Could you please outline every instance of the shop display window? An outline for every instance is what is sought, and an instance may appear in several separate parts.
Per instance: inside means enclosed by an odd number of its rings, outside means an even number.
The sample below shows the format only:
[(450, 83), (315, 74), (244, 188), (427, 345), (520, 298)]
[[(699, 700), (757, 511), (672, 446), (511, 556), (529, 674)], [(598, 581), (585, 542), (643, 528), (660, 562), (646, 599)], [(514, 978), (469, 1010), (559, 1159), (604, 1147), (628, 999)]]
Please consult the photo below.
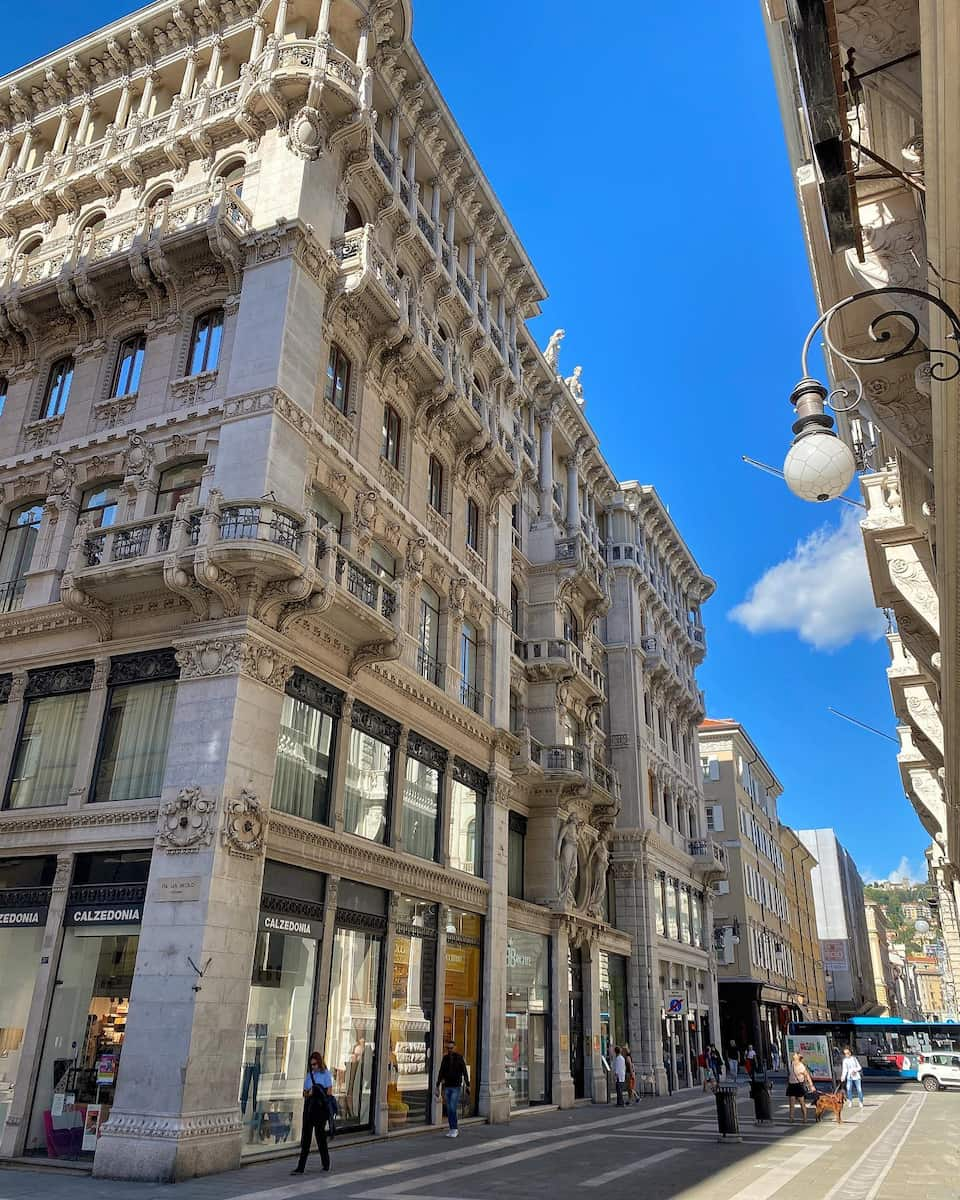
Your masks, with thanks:
[(5, 928), (0, 931), (0, 959), (3, 982), (0, 988), (0, 1128), (9, 1112), (19, 1071), (24, 1032), (32, 1000), (43, 943), (44, 927), (28, 928)]
[(345, 1128), (368, 1128), (372, 1125), (375, 1089), (376, 1035), (380, 993), (380, 967), (382, 936), (350, 928), (338, 928), (335, 935), (328, 1006), (326, 1062), (333, 1075), (335, 1092), (340, 1110), (339, 1124)]
[(446, 927), (446, 952), (444, 964), (444, 987), (443, 1040), (452, 1039), (467, 1064), (471, 1086), (470, 1096), (461, 1096), (461, 1108), (464, 1116), (475, 1111), (479, 1087), (479, 1052), (481, 953), (483, 918), (476, 914), (450, 909)]
[(546, 1102), (549, 1098), (548, 1050), (550, 1038), (549, 1007), (549, 936), (509, 929), (506, 952), (505, 1069), (507, 1085), (511, 1092), (511, 1106), (517, 1107)]
[(392, 973), (389, 1072), (387, 1091), (388, 1121), (391, 1129), (429, 1120), (430, 1110), (434, 999), (437, 945), (437, 905), (402, 897), (398, 904)]

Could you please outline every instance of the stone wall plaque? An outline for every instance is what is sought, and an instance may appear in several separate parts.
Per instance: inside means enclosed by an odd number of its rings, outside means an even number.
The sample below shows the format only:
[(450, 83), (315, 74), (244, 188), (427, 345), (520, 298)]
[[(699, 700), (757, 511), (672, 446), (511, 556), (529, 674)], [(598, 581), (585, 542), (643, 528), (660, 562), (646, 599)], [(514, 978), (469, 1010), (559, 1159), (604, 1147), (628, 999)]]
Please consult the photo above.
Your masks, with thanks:
[(201, 888), (202, 878), (198, 876), (185, 877), (159, 878), (151, 898), (157, 902), (172, 902), (199, 901), (201, 897)]

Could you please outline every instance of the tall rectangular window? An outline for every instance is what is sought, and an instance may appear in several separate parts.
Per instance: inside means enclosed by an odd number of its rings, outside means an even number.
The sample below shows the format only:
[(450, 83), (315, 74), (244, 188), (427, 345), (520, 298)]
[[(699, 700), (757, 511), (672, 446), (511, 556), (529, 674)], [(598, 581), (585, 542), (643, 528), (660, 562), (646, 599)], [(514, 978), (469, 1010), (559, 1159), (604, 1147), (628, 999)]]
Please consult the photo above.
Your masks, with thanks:
[(216, 308), (203, 314), (195, 320), (188, 359), (188, 375), (194, 375), (218, 369), (222, 341), (224, 313), (222, 308)]
[(109, 527), (115, 523), (120, 493), (119, 485), (115, 484), (97, 485), (84, 493), (78, 518), (89, 526), (96, 529)]
[(680, 940), (680, 933), (678, 915), (677, 881), (667, 878), (665, 890), (666, 898), (666, 935), (675, 940)]
[(20, 608), (26, 584), (25, 575), (30, 569), (43, 515), (43, 506), (39, 504), (29, 504), (13, 510), (8, 520), (0, 553), (0, 611), (7, 612)]
[(527, 827), (527, 818), (511, 811), (508, 815), (508, 896), (524, 900), (525, 846)]
[(443, 465), (436, 456), (430, 455), (428, 471), (428, 502), (431, 508), (442, 514), (443, 504)]
[(87, 709), (93, 664), (82, 663), (31, 672), (26, 691), (26, 703), (8, 788), (7, 805), (13, 809), (65, 805), (73, 783), (79, 752), (82, 725)]
[(393, 467), (399, 470), (400, 457), (401, 419), (398, 413), (390, 404), (384, 405), (381, 456)]
[(66, 411), (75, 367), (74, 358), (64, 357), (53, 364), (48, 379), (41, 411), (41, 418), (48, 419), (60, 416)]
[(353, 709), (344, 791), (344, 832), (385, 844), (389, 827), (389, 806), (393, 757), (393, 748), (399, 728), (395, 723), (356, 702)]
[(333, 751), (336, 727), (340, 715), (342, 696), (338, 691), (297, 669), (287, 686), (282, 710), (272, 802), (273, 809), (321, 823), (328, 822), (329, 797), (333, 773)]
[(657, 935), (666, 936), (665, 897), (665, 879), (662, 873), (658, 873), (655, 880), (654, 889), (654, 903), (656, 926)]
[(466, 512), (466, 546), (480, 554), (480, 517), (479, 506), (472, 498), (468, 498)]
[(123, 397), (132, 395), (138, 391), (145, 353), (145, 335), (137, 334), (127, 338), (121, 343), (110, 393), (111, 397)]
[(452, 786), (449, 854), (451, 867), (478, 876), (482, 874), (482, 796), (480, 791), (459, 779), (455, 778)]
[(174, 511), (181, 500), (189, 498), (194, 504), (198, 501), (202, 472), (205, 466), (205, 460), (195, 460), (166, 469), (160, 475), (155, 512), (159, 514)]
[(169, 743), (169, 736), (177, 685), (175, 678), (162, 681), (111, 687), (108, 703), (93, 794), (94, 801), (126, 801), (156, 797), (161, 793)]
[[(445, 753), (411, 734), (406, 761), (401, 820), (402, 844), (405, 852), (434, 861), (438, 858), (439, 819), (443, 777), (440, 767)], [(418, 748), (423, 754), (429, 754), (433, 766), (415, 756), (414, 751)]]
[(351, 373), (351, 364), (349, 359), (335, 342), (330, 349), (324, 394), (326, 401), (332, 404), (341, 412), (346, 413), (349, 397)]
[(691, 927), (689, 906), (690, 900), (689, 888), (682, 886), (678, 890), (678, 901), (680, 936), (680, 940), (689, 944), (691, 940)]
[(472, 622), (464, 621), (462, 625), (460, 662), (461, 680), (461, 702), (474, 711), (479, 713), (482, 709), (482, 693), (478, 686), (479, 680), (478, 664), (479, 660), (479, 634), (477, 628)]
[(422, 583), (420, 593), (420, 610), (418, 632), (418, 671), (421, 676), (437, 686), (442, 686), (442, 673), (439, 658), (440, 598), (433, 588)]

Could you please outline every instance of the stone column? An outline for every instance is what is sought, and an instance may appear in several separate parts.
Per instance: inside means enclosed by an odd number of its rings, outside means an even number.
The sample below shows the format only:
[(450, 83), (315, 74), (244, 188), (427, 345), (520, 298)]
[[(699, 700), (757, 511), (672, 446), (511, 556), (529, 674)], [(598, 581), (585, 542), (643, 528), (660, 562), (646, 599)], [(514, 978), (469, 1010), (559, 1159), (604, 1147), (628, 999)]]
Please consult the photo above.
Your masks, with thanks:
[(327, 34), (329, 30), (332, 0), (322, 0), (319, 17), (317, 31), (317, 36)]
[(14, 148), (13, 142), (9, 133), (4, 133), (2, 141), (0, 141), (0, 174), (0, 182), (4, 179), (13, 158)]
[(554, 918), (551, 966), (551, 992), (550, 1001), (552, 1014), (551, 1031), (551, 1059), (552, 1063), (551, 1092), (552, 1102), (563, 1109), (572, 1107), (574, 1102), (574, 1083), (570, 1071), (569, 972), (569, 929), (567, 919), (561, 915)]
[(361, 70), (366, 69), (368, 62), (370, 34), (372, 30), (372, 24), (369, 15), (359, 22), (359, 35), (356, 64)]
[(88, 131), (93, 117), (94, 108), (92, 100), (88, 97), (83, 106), (76, 133), (75, 144), (79, 147), (85, 146)]
[(25, 701), (24, 695), (28, 679), (26, 671), (13, 671), (5, 709), (5, 714), (0, 736), (0, 773), (3, 779), (9, 778), (13, 758), (19, 738)]
[(113, 123), (117, 131), (121, 131), (125, 128), (130, 112), (132, 92), (129, 78), (126, 78), (123, 83)]
[[(187, 54), (184, 72), (179, 94), (184, 101), (191, 99), (196, 78), (198, 55), (196, 49), (190, 49)], [(281, 5), (285, 1), (281, 0)]]
[(335, 739), (334, 754), (334, 774), (330, 793), (334, 807), (328, 818), (336, 832), (342, 832), (344, 825), (344, 796), (349, 746), (352, 729), (352, 710), (354, 697), (348, 695), (343, 698)]
[(324, 905), (324, 918), (319, 952), (318, 981), (314, 1019), (315, 1043), (313, 1049), (320, 1049), (321, 1053), (326, 1054), (327, 1026), (329, 1003), (329, 994), (336, 923), (339, 877), (331, 875), (327, 877)]
[(25, 573), (24, 607), (55, 603), (59, 598), (59, 588), (71, 542), (77, 528), (76, 519), (79, 507), (79, 493), (72, 487), (68, 494), (52, 495), (47, 498), (30, 570)]
[(574, 454), (566, 459), (567, 484), (566, 511), (566, 521), (569, 535), (574, 536), (580, 527), (579, 480), (578, 456)]
[(582, 952), (583, 976), (584, 1050), (585, 1093), (591, 1096), (594, 1103), (607, 1103), (607, 1083), (601, 1059), (600, 1044), (600, 982), (601, 978), (599, 937), (595, 934), (584, 944)]
[[(65, 151), (73, 119), (69, 109), (65, 105), (60, 111), (60, 118), (52, 149), (53, 157), (58, 157)], [(0, 178), (5, 169), (0, 158)]]
[(26, 169), (36, 132), (34, 126), (28, 126), (23, 136), (16, 164), (16, 171), (22, 171)]
[(551, 406), (540, 410), (540, 470), (539, 475), (540, 497), (540, 519), (544, 522), (552, 522), (553, 506), (553, 423), (554, 415)]
[[(23, 1154), (30, 1122), (30, 1107), (36, 1086), (48, 1016), (56, 985), (63, 935), (63, 921), (73, 869), (73, 852), (59, 853), (33, 994), (23, 1035), (20, 1062), (13, 1099), (4, 1124), (0, 1129), (0, 1156), (13, 1157)], [(11, 724), (8, 713), (7, 728)]]
[(511, 1095), (506, 1082), (504, 1051), (506, 983), (506, 943), (508, 926), (507, 857), (509, 799), (512, 789), (509, 774), (491, 776), (484, 811), (484, 871), (490, 890), (484, 929), (484, 976), (482, 986), (482, 1011), (484, 1026), (481, 1039), (479, 1111), (491, 1124), (510, 1121)]
[[(263, 848), (284, 687), (293, 664), (271, 645), (242, 630), (229, 634), (218, 630), (214, 639), (182, 641), (176, 651), (181, 670), (171, 728), (158, 831), (152, 862), (115, 1103), (98, 1143), (93, 1172), (100, 1177), (170, 1182), (233, 1168), (239, 1164), (241, 1125), (237, 1096), (263, 872)], [(170, 903), (169, 889), (176, 885), (185, 896)]]
[(278, 0), (274, 29), (274, 33), (278, 39), (282, 39), (286, 32), (286, 25), (289, 2), (289, 0)]
[[(389, 1130), (389, 1113), (387, 1091), (389, 1082), (390, 1028), (392, 1007), (389, 991), (392, 983), (388, 982), (387, 993), (381, 999), (376, 1021), (376, 1038), (378, 1062), (376, 1067), (377, 1089), (374, 1104), (374, 1134), (384, 1136)], [(384, 957), (384, 978), (392, 982), (396, 940), (396, 921), (401, 892), (390, 892), (388, 908), (387, 931), (382, 944), (381, 952)]]
[(138, 110), (138, 115), (142, 118), (147, 118), (150, 114), (150, 107), (159, 77), (155, 71), (150, 71), (145, 77), (143, 89), (140, 99)]
[(403, 805), (407, 752), (407, 738), (410, 731), (408, 726), (401, 726), (397, 746), (393, 749), (391, 782), (391, 794), (389, 800), (389, 809), (390, 825), (387, 831), (387, 844), (403, 850), (402, 828)]
[(406, 146), (406, 177), (409, 187), (409, 194), (408, 203), (411, 216), (415, 218), (417, 205), (416, 188), (416, 140), (412, 135), (408, 140)]
[(261, 17), (255, 17), (253, 23), (253, 37), (249, 62), (253, 62), (259, 57), (263, 50), (266, 38), (266, 23)]
[[(432, 1076), (429, 1081), (431, 1110), (430, 1115), (433, 1124), (438, 1125), (443, 1122), (442, 1102), (436, 1101), (436, 1080), (443, 1054), (444, 1015), (445, 995), (445, 971), (447, 940), (447, 927), (450, 922), (451, 911), (449, 906), (440, 903), (438, 907), (437, 928), (436, 971), (434, 997), (434, 1016), (431, 1047), (431, 1070)], [(476, 1081), (471, 1078), (471, 1087), (477, 1087)], [(451, 774), (447, 771), (445, 779)]]

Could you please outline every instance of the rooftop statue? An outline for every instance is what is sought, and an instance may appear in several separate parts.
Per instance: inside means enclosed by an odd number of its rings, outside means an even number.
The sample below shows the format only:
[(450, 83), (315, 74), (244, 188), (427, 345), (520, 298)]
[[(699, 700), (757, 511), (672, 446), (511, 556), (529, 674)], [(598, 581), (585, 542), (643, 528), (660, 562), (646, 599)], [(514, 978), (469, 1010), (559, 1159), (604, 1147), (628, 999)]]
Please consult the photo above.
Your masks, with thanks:
[(552, 335), (544, 352), (544, 357), (548, 365), (552, 370), (556, 371), (558, 367), (560, 348), (561, 343), (565, 336), (565, 329), (558, 329)]
[(577, 365), (574, 370), (573, 374), (565, 379), (564, 381), (571, 395), (578, 405), (582, 408), (584, 407), (584, 395), (582, 383), (582, 366)]

